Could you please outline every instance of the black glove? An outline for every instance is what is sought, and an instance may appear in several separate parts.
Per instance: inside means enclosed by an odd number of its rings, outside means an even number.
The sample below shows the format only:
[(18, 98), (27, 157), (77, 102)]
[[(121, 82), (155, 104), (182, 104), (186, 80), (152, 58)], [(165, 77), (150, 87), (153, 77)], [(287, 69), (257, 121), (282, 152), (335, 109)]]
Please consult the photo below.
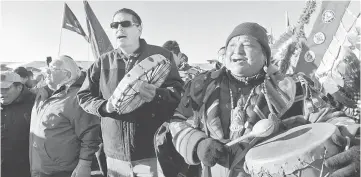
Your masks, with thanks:
[[(328, 177), (359, 177), (360, 175), (360, 146), (354, 146), (349, 149), (345, 151), (328, 158), (325, 162), (326, 167), (336, 170)], [(331, 137), (335, 144), (337, 144), (342, 150), (346, 147), (347, 141), (345, 137), (336, 134)], [(352, 140), (351, 143), (352, 145)]]
[(227, 155), (227, 150), (224, 145), (220, 142), (216, 140), (211, 138), (206, 138), (208, 139), (201, 140), (198, 145), (197, 148), (197, 153), (198, 157), (202, 163), (206, 166), (213, 166), (223, 157)]

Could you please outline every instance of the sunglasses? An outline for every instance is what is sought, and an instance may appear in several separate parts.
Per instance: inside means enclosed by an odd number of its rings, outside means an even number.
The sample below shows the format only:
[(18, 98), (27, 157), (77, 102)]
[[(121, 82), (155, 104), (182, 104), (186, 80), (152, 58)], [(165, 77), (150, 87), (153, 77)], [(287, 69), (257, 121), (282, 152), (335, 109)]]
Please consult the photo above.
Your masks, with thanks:
[(125, 28), (136, 25), (139, 25), (130, 21), (122, 21), (120, 22), (112, 22), (110, 25), (111, 28), (114, 29), (118, 29), (119, 25), (123, 28)]

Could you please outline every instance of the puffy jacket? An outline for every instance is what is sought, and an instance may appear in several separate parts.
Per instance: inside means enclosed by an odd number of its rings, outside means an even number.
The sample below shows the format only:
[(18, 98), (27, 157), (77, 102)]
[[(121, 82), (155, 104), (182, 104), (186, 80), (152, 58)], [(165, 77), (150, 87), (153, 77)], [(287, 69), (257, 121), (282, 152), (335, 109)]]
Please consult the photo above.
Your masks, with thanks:
[[(102, 134), (104, 146), (104, 151), (107, 157), (109, 157), (120, 160), (129, 161), (155, 157), (153, 142), (153, 137), (158, 127), (165, 121), (169, 120), (180, 100), (183, 82), (180, 77), (172, 55), (168, 50), (157, 46), (149, 45), (142, 39), (140, 39), (140, 48), (128, 59), (118, 48), (103, 55), (88, 69), (85, 81), (78, 93), (79, 102), (82, 108), (87, 112), (101, 117)], [(157, 54), (161, 54), (171, 62), (171, 70), (161, 87), (156, 89), (156, 95), (152, 101), (144, 104), (130, 113), (120, 115), (115, 112), (108, 114), (102, 112), (101, 106), (106, 103), (113, 93), (119, 83), (127, 72), (137, 63), (150, 56)]]
[(32, 93), (24, 86), (22, 91), (17, 99), (8, 105), (2, 105), (1, 118), (1, 154), (2, 176), (30, 176), (29, 162), (29, 158), (28, 154), (29, 150), (29, 133), (31, 110), (36, 96)]
[(98, 117), (87, 113), (80, 107), (76, 98), (76, 94), (84, 80), (85, 76), (83, 74), (77, 81), (68, 88), (63, 86), (53, 93), (49, 93), (50, 97), (46, 98), (42, 98), (43, 95), (39, 92), (36, 97), (35, 104), (32, 110), (32, 117), (30, 129), (30, 159), (31, 171), (48, 174), (52, 174), (60, 172), (70, 172), (74, 170), (77, 164), (79, 159), (87, 160), (91, 161), (93, 156), (98, 149), (98, 145), (100, 144), (100, 139), (99, 135), (100, 131), (100, 121)]

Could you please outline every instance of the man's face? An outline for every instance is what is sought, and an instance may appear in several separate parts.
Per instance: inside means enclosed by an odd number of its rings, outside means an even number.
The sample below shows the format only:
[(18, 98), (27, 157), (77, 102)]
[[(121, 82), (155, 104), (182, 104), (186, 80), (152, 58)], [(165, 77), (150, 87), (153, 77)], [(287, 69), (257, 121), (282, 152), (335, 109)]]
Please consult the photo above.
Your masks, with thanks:
[(266, 59), (261, 46), (256, 39), (250, 36), (243, 35), (237, 36), (232, 38), (226, 47), (225, 62), (226, 67), (234, 74), (238, 76), (242, 76), (249, 77), (257, 74), (261, 70), (265, 63)]
[(142, 31), (142, 26), (141, 28), (140, 24), (136, 24), (133, 20), (132, 15), (124, 13), (119, 13), (114, 16), (113, 21), (114, 22), (121, 22), (116, 24), (119, 26), (113, 26), (113, 31), (116, 38), (117, 45), (120, 47), (126, 47), (131, 46), (137, 43), (137, 41), (138, 41)]
[(21, 77), (21, 83), (24, 84), (29, 80), (29, 77)]
[(50, 63), (46, 73), (46, 82), (50, 89), (51, 88), (53, 90), (57, 89), (57, 86), (63, 82), (63, 81), (69, 77), (69, 72), (61, 68), (62, 62), (63, 61), (55, 60)]
[(177, 55), (173, 52), (171, 52), (173, 55), (174, 60), (176, 64), (176, 67), (177, 65), (178, 67), (181, 62), (181, 57), (180, 59), (181, 53), (177, 53), (179, 54)]
[(25, 81), (25, 86), (29, 87), (27, 88), (32, 88), (34, 84), (35, 80), (34, 81), (33, 76), (29, 76), (26, 82)]
[(30, 79), (25, 83), (26, 87), (31, 88), (32, 88), (37, 84), (37, 80), (31, 79)]
[(184, 63), (186, 60), (186, 58), (180, 51), (179, 56), (180, 63)]
[(17, 86), (16, 87), (13, 83), (10, 87), (6, 88), (1, 88), (0, 102), (4, 105), (6, 105), (10, 104), (16, 99), (17, 99), (20, 94), (22, 90), (22, 86), (21, 85)]

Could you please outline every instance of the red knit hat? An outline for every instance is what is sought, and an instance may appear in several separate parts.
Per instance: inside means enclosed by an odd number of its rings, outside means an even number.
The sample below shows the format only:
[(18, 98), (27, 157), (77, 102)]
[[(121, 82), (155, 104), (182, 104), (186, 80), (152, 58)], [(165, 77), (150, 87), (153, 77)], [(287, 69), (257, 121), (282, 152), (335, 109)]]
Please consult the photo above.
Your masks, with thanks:
[[(235, 27), (231, 34), (228, 37), (226, 41), (226, 46), (227, 46), (230, 40), (234, 37), (242, 35), (246, 35), (254, 37), (261, 45), (264, 50), (265, 53), (268, 61), (269, 61), (271, 54), (271, 50), (268, 41), (268, 37), (267, 32), (265, 28), (256, 23), (249, 22), (245, 22)], [(268, 62), (267, 62), (268, 64), (270, 63)]]

